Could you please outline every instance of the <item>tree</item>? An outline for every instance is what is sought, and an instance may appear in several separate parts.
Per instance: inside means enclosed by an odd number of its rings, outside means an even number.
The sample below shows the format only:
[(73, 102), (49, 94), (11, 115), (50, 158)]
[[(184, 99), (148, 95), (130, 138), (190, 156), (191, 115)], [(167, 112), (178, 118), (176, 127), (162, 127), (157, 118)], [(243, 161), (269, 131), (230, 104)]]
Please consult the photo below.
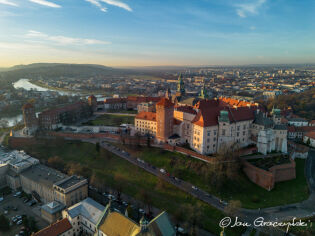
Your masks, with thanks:
[(123, 182), (125, 181), (124, 176), (120, 173), (116, 173), (114, 176), (114, 183), (117, 193), (117, 199), (120, 203), (121, 199), (121, 195), (123, 187)]
[(238, 200), (231, 200), (227, 203), (229, 204), (224, 208), (224, 211), (230, 216), (237, 216), (237, 215), (239, 212), (241, 208), (241, 202)]
[(50, 157), (47, 161), (48, 166), (49, 166), (56, 169), (60, 171), (64, 171), (65, 164), (63, 160), (58, 156), (53, 156), (55, 157)]
[(95, 146), (96, 151), (99, 155), (100, 151), (100, 144), (98, 141)]
[(0, 215), (0, 231), (8, 231), (10, 228), (10, 223), (8, 219), (3, 215)]
[(147, 191), (143, 189), (142, 188), (138, 195), (139, 200), (142, 201), (147, 207), (150, 215), (153, 212), (151, 211), (152, 205), (152, 201), (151, 197)]
[(306, 143), (308, 145), (312, 144), (311, 143), (310, 139), (309, 137)]

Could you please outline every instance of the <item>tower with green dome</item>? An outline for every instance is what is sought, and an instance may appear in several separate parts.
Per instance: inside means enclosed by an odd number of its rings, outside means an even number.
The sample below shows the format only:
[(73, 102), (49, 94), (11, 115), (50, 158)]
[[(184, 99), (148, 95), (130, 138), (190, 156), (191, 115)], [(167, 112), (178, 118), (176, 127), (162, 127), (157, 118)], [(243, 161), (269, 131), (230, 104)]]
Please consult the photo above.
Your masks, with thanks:
[(185, 93), (185, 87), (182, 74), (180, 74), (178, 79), (177, 92), (178, 93), (181, 95), (184, 95)]
[(206, 88), (205, 83), (204, 83), (200, 93), (199, 97), (203, 99), (208, 99), (208, 93)]

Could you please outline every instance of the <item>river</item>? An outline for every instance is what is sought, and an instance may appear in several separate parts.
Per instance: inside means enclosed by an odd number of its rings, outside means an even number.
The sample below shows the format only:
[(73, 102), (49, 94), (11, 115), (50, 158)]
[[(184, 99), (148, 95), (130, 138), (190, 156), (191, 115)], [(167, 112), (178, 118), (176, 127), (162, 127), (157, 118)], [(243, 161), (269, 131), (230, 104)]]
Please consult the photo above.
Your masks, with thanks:
[[(51, 91), (59, 93), (61, 95), (73, 96), (78, 95), (80, 96), (82, 94), (75, 92), (68, 92), (57, 90), (45, 88), (34, 84), (29, 81), (29, 79), (25, 79), (23, 78), (17, 81), (18, 82), (13, 83), (13, 87), (16, 89), (20, 89), (21, 88), (29, 91), (30, 90), (35, 90), (45, 92)], [(19, 115), (12, 117), (5, 117), (0, 119), (3, 120), (7, 120), (10, 127), (13, 126), (18, 122), (22, 121), (23, 117), (21, 113), (20, 115)], [(101, 95), (96, 95), (98, 101), (101, 101), (107, 98)], [(87, 98), (87, 96), (83, 96), (86, 98)]]

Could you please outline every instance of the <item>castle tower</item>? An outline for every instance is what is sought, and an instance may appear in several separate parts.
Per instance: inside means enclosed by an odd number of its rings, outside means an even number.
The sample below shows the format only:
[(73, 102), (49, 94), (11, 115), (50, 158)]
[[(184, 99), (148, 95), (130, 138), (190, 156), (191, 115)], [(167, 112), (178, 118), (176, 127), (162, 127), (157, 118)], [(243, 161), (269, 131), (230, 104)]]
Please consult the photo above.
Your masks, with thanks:
[(38, 126), (38, 119), (37, 119), (34, 106), (30, 103), (26, 103), (22, 108), (23, 116), (25, 127), (23, 132), (27, 135), (31, 135), (37, 130)]
[(158, 141), (166, 142), (169, 137), (173, 134), (173, 119), (174, 105), (170, 100), (166, 98), (162, 98), (156, 105), (156, 110), (157, 128), (157, 132), (156, 137)]
[(183, 77), (180, 73), (178, 80), (177, 89), (177, 94), (181, 96), (185, 95), (185, 87), (183, 79)]
[(36, 116), (35, 109), (33, 105), (29, 103), (27, 103), (22, 107), (24, 123), (26, 128), (29, 128), (36, 127), (38, 124)]
[(88, 97), (88, 103), (90, 107), (91, 107), (93, 112), (95, 112), (97, 109), (97, 100), (95, 96), (93, 95), (92, 95)]

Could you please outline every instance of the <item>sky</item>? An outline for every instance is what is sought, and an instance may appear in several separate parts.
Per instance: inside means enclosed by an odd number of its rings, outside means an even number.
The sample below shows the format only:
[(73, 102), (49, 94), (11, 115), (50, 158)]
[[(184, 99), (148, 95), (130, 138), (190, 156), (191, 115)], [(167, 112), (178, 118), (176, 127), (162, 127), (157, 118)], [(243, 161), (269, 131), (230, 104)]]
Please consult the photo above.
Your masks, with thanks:
[(262, 64), (283, 63), (315, 63), (315, 0), (309, 0), (0, 0), (0, 67), (41, 62), (80, 63), (99, 64), (110, 66), (146, 66), (181, 65), (190, 66)]

